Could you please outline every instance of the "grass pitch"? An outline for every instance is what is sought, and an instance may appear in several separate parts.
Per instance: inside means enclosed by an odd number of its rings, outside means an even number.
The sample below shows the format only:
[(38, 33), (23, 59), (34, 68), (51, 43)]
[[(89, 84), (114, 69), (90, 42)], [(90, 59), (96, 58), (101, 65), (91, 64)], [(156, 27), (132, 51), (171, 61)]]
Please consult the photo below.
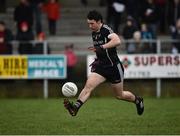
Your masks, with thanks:
[(7, 134), (10, 135), (14, 134), (19, 135), (24, 135), (28, 134), (33, 135), (39, 134), (40, 135), (56, 135), (54, 134), (62, 135), (71, 134), (78, 135), (82, 134), (87, 135), (99, 135), (97, 134), (106, 135), (119, 135), (126, 134), (130, 135), (135, 134), (161, 134), (165, 135), (173, 134), (175, 135), (180, 134), (180, 98), (166, 98), (162, 99), (150, 98), (144, 98), (145, 106), (145, 113), (141, 116), (137, 116), (135, 105), (127, 102), (119, 101), (115, 99), (111, 98), (104, 98), (93, 98), (89, 99), (87, 103), (82, 107), (76, 117), (71, 117), (68, 113), (63, 106), (63, 99), (50, 99), (46, 100), (40, 99), (0, 99), (0, 134), (3, 135)]

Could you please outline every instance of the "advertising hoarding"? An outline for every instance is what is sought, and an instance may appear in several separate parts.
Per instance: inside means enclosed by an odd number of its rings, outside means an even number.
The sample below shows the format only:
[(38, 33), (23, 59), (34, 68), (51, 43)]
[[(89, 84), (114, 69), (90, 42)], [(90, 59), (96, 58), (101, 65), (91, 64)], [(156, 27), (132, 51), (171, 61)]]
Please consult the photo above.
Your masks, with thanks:
[(0, 56), (0, 78), (3, 79), (47, 79), (62, 79), (66, 78), (66, 72), (67, 66), (66, 57), (63, 55), (21, 55), (23, 56), (17, 55), (2, 55), (4, 56)]
[[(155, 78), (180, 78), (180, 55), (164, 54), (156, 55), (158, 54), (143, 54), (131, 55), (127, 54), (129, 55), (118, 55), (120, 59), (123, 64), (125, 70), (124, 77), (128, 79)], [(89, 55), (87, 58), (87, 74), (91, 73), (90, 72), (90, 68), (89, 65), (94, 61), (95, 55)]]

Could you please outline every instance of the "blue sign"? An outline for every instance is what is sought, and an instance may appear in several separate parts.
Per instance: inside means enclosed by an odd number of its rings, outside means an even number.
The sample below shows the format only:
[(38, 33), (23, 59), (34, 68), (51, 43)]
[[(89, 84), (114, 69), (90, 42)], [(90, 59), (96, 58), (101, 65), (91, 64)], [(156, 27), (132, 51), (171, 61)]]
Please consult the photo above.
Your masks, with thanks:
[(67, 66), (66, 57), (63, 55), (28, 55), (28, 78), (31, 79), (62, 79), (66, 78), (67, 74), (66, 70)]

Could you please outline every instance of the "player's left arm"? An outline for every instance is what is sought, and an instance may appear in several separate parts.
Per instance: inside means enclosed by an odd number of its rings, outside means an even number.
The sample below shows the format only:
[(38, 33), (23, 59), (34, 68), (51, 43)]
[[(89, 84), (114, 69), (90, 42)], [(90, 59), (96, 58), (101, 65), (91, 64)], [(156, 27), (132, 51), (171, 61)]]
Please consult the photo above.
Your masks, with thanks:
[(108, 37), (110, 40), (110, 41), (100, 46), (104, 49), (106, 49), (115, 47), (121, 44), (121, 41), (119, 37), (116, 33), (112, 33), (108, 35)]

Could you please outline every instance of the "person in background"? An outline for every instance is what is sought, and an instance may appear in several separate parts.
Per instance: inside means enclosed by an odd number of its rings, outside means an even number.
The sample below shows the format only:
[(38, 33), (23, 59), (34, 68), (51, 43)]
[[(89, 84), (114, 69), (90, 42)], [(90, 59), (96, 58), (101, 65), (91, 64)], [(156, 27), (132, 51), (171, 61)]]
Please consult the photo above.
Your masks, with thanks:
[(41, 11), (43, 3), (46, 1), (44, 0), (29, 0), (29, 2), (33, 9), (34, 15), (35, 26), (36, 34), (40, 33), (41, 31), (42, 33), (42, 21), (41, 23), (42, 17), (42, 11)]
[[(33, 54), (44, 54), (45, 53), (44, 50), (44, 42), (46, 38), (45, 33), (43, 32), (41, 32), (37, 34), (36, 38), (36, 42), (37, 43), (33, 44), (33, 50), (32, 48)], [(50, 49), (48, 45), (47, 46), (47, 54), (50, 54)]]
[(65, 46), (65, 50), (64, 54), (66, 55), (67, 59), (67, 81), (72, 81), (73, 82), (75, 78), (73, 77), (75, 77), (74, 73), (75, 75), (74, 69), (77, 63), (77, 57), (74, 51), (74, 45), (72, 44), (68, 45)]
[(112, 26), (112, 21), (111, 23), (113, 11), (112, 3), (113, 5), (113, 0), (106, 0), (106, 7), (107, 5), (106, 10), (107, 8), (106, 12), (106, 16), (107, 14), (106, 19), (106, 23), (110, 26)]
[(15, 7), (14, 14), (14, 20), (16, 24), (18, 32), (20, 30), (20, 26), (22, 22), (27, 22), (29, 27), (29, 29), (33, 30), (32, 29), (33, 24), (34, 20), (33, 15), (33, 10), (28, 1), (29, 0), (20, 0), (20, 1), (19, 5)]
[(127, 15), (127, 16), (131, 16), (134, 20), (134, 22), (135, 22), (137, 26), (139, 26), (140, 18), (139, 19), (140, 13), (140, 7), (141, 5), (140, 0), (125, 0), (126, 9)]
[(180, 0), (170, 0), (169, 3), (168, 14), (168, 18), (167, 16), (168, 20), (168, 24), (171, 32), (174, 31), (175, 31), (176, 27), (175, 29), (176, 25), (176, 23), (179, 18), (180, 18)]
[[(141, 52), (144, 53), (152, 53), (153, 51), (153, 46), (152, 48), (153, 44), (152, 41), (148, 41), (148, 40), (152, 40), (153, 38), (152, 39), (152, 34), (148, 29), (146, 24), (144, 23), (142, 23), (141, 26), (141, 39), (145, 41), (142, 42)], [(147, 39), (147, 43), (146, 41)]]
[(57, 21), (60, 17), (60, 10), (61, 6), (58, 2), (57, 0), (50, 0), (43, 6), (43, 10), (47, 15), (49, 26), (49, 31), (50, 35), (55, 35), (56, 33), (56, 25)]
[(159, 29), (161, 33), (165, 33), (166, 21), (166, 5), (168, 4), (167, 1), (168, 0), (154, 0), (156, 6), (159, 14)]
[[(154, 41), (155, 40), (157, 39), (158, 29), (159, 19), (160, 14), (156, 4), (155, 5), (155, 0), (146, 0), (146, 2), (143, 8), (142, 15), (142, 22), (147, 24), (148, 30), (152, 33), (152, 37)], [(157, 49), (156, 51), (156, 45), (157, 47), (156, 43), (153, 43), (152, 46), (152, 53), (156, 53)]]
[(19, 54), (32, 54), (32, 40), (34, 40), (34, 35), (32, 31), (29, 27), (28, 23), (26, 22), (22, 22), (20, 25), (20, 29), (17, 34), (16, 37), (16, 41), (17, 39), (20, 43), (19, 44), (19, 49), (18, 47)]
[(146, 0), (146, 2), (143, 8), (142, 15), (142, 22), (146, 23), (148, 27), (148, 28), (151, 32), (154, 40), (155, 39), (157, 38), (157, 30), (159, 19), (159, 13), (157, 7), (154, 2), (154, 0)]
[(142, 39), (152, 39), (152, 33), (148, 30), (147, 25), (148, 24), (142, 23), (141, 26), (141, 35)]
[(109, 26), (111, 26), (115, 33), (119, 34), (119, 27), (122, 22), (121, 18), (123, 13), (125, 10), (125, 1), (123, 0), (107, 0), (107, 19), (106, 21)]
[(11, 41), (14, 40), (14, 37), (11, 31), (7, 28), (6, 27), (5, 23), (2, 21), (0, 21), (0, 54), (12, 54), (12, 46)]
[(141, 36), (141, 34), (139, 30), (137, 32), (136, 30), (133, 34), (133, 39), (132, 37), (133, 42), (130, 42), (128, 48), (129, 53), (128, 51), (128, 53), (132, 54), (137, 53), (141, 53), (140, 47), (141, 48), (142, 47)]
[[(133, 18), (129, 16), (128, 18), (127, 16), (127, 20), (125, 25), (123, 29), (122, 35), (125, 40), (129, 40), (133, 39), (133, 36), (134, 32), (138, 30), (137, 26), (135, 25), (134, 20)], [(126, 49), (127, 53), (131, 54), (134, 53), (135, 53), (136, 49), (135, 44), (131, 43), (132, 42), (127, 42), (126, 45)]]
[(175, 40), (176, 40), (173, 44), (172, 53), (175, 54), (180, 53), (180, 17), (176, 22), (176, 26), (174, 30), (173, 32), (172, 30), (172, 39)]

